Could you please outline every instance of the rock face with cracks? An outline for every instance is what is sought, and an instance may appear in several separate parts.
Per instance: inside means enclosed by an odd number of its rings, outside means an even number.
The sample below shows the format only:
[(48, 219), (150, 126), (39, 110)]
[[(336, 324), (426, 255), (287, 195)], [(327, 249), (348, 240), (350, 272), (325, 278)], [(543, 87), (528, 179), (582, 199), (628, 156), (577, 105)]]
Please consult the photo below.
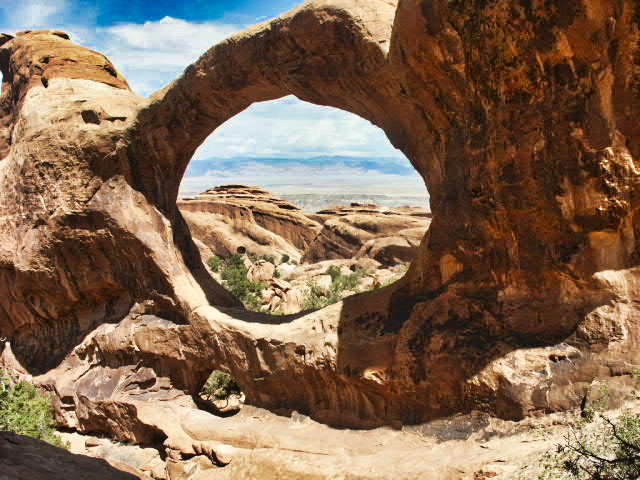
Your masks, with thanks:
[(279, 199), (262, 189), (243, 185), (224, 185), (210, 189), (203, 193), (192, 198), (186, 198), (178, 201), (178, 206), (188, 225), (192, 236), (202, 241), (214, 252), (224, 258), (238, 252), (251, 252), (257, 255), (276, 256), (278, 260), (284, 254), (298, 260), (321, 228), (321, 225), (310, 219), (296, 206), (285, 200)]
[[(332, 425), (364, 426), (420, 422), (450, 413), (480, 409), (507, 419), (571, 408), (582, 402), (594, 380), (611, 378), (611, 388), (626, 388), (640, 352), (638, 242), (639, 70), (640, 8), (634, 1), (558, 1), (313, 0), (272, 21), (251, 28), (211, 48), (178, 79), (146, 100), (133, 94), (105, 57), (73, 44), (61, 32), (43, 31), (1, 37), (0, 162), (0, 336), (8, 336), (16, 362), (56, 394), (59, 423), (140, 443), (162, 441), (173, 434), (143, 419), (155, 399), (187, 405), (214, 368), (230, 370), (251, 404), (284, 414), (295, 410)], [(176, 203), (179, 184), (193, 152), (216, 128), (251, 104), (291, 94), (307, 101), (353, 112), (380, 127), (423, 177), (431, 195), (432, 223), (405, 278), (391, 287), (351, 297), (338, 304), (302, 315), (274, 317), (246, 312), (208, 275)]]

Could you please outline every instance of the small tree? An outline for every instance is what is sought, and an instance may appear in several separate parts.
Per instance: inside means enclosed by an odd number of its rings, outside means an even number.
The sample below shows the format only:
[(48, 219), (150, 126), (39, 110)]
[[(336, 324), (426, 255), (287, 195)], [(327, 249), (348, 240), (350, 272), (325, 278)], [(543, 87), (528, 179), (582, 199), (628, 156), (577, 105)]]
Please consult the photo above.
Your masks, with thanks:
[(219, 257), (214, 255), (210, 257), (208, 261), (208, 265), (211, 270), (216, 273), (218, 273), (220, 269), (221, 262)]
[(285, 264), (289, 262), (290, 260), (290, 256), (287, 254), (283, 254), (281, 258), (281, 264)]
[(627, 412), (615, 421), (596, 411), (580, 421), (573, 427), (563, 443), (558, 445), (555, 453), (548, 455), (546, 469), (538, 478), (543, 479), (556, 479), (560, 478), (592, 480), (602, 480), (607, 479), (616, 480), (640, 478), (640, 418)]
[(0, 376), (0, 430), (11, 431), (17, 434), (33, 437), (47, 442), (55, 446), (69, 448), (59, 437), (55, 436), (53, 413), (50, 398), (36, 389), (32, 384), (23, 381), (13, 385), (7, 377)]
[(239, 395), (241, 392), (240, 388), (231, 375), (225, 372), (216, 369), (210, 376), (199, 394), (208, 400), (209, 400), (213, 397), (214, 400), (227, 400), (231, 395), (235, 394)]
[(248, 268), (244, 265), (244, 260), (242, 256), (238, 254), (233, 254), (225, 265), (222, 273), (223, 285), (241, 301), (242, 301), (246, 308), (253, 310), (259, 310), (260, 304), (260, 294), (267, 286), (261, 282), (252, 282), (247, 279)]

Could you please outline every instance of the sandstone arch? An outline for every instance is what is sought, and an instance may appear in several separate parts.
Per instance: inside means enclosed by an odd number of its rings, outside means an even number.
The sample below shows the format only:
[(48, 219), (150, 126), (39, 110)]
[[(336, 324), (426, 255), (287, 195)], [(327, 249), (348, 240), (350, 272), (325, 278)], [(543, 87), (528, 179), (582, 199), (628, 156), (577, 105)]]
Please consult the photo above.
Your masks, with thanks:
[[(69, 425), (98, 430), (114, 430), (100, 413), (118, 411), (134, 421), (142, 400), (178, 398), (199, 388), (207, 372), (222, 365), (231, 370), (252, 403), (280, 411), (296, 409), (333, 424), (359, 425), (420, 421), (453, 411), (481, 408), (510, 418), (577, 405), (596, 376), (629, 375), (637, 358), (637, 157), (639, 150), (635, 119), (638, 105), (636, 63), (638, 32), (633, 2), (549, 2), (545, 5), (501, 0), (481, 2), (333, 0), (308, 2), (294, 11), (215, 46), (171, 84), (148, 100), (136, 98), (104, 57), (72, 45), (59, 34), (35, 32), (0, 40), (3, 78), (0, 178), (0, 324), (10, 337), (17, 359), (59, 393), (61, 419)], [(380, 126), (423, 176), (430, 192), (434, 220), (417, 260), (399, 285), (305, 315), (274, 319), (245, 312), (206, 276), (175, 203), (179, 182), (194, 150), (217, 126), (252, 103), (293, 93), (302, 99), (351, 111)]]

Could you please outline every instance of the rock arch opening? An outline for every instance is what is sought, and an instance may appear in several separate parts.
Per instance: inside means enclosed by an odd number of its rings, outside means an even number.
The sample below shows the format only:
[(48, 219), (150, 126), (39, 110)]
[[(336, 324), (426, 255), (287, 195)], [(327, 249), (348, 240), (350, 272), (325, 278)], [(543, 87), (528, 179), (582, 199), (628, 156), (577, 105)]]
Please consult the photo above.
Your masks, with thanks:
[(244, 396), (239, 385), (229, 373), (222, 370), (213, 370), (199, 390), (195, 399), (197, 405), (202, 409), (213, 411), (216, 415), (230, 416), (239, 412), (243, 404)]
[(423, 180), (405, 157), (390, 144), (383, 131), (359, 117), (344, 111), (302, 102), (291, 96), (279, 100), (255, 104), (220, 126), (194, 155), (183, 179), (178, 205), (204, 260), (213, 267), (214, 276), (241, 299), (247, 308), (268, 313), (288, 314), (328, 305), (352, 294), (386, 286), (401, 278), (414, 258), (431, 221), (427, 191)]

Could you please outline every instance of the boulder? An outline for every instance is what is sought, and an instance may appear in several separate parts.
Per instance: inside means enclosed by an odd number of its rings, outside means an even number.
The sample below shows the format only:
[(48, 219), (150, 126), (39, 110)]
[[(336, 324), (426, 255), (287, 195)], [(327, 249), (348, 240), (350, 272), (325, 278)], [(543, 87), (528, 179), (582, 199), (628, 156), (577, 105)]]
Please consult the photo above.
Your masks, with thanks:
[(272, 311), (278, 311), (284, 314), (291, 314), (300, 312), (303, 308), (305, 299), (310, 289), (305, 285), (300, 285), (294, 287), (287, 291), (277, 309)]
[(374, 259), (382, 264), (387, 266), (404, 263), (410, 263), (415, 258), (419, 246), (427, 231), (426, 227), (401, 230), (394, 235), (386, 237), (372, 239), (366, 242), (360, 249), (356, 255), (358, 257), (366, 257)]
[(285, 281), (274, 277), (269, 280), (269, 284), (278, 290), (285, 291), (289, 290), (291, 288), (291, 284)]
[(273, 279), (275, 274), (276, 268), (273, 264), (264, 260), (257, 260), (249, 269), (247, 275), (248, 280), (255, 282), (268, 282)]
[(286, 263), (287, 264), (282, 264), (278, 265), (276, 269), (279, 273), (282, 278), (286, 277), (295, 270), (297, 265)]

